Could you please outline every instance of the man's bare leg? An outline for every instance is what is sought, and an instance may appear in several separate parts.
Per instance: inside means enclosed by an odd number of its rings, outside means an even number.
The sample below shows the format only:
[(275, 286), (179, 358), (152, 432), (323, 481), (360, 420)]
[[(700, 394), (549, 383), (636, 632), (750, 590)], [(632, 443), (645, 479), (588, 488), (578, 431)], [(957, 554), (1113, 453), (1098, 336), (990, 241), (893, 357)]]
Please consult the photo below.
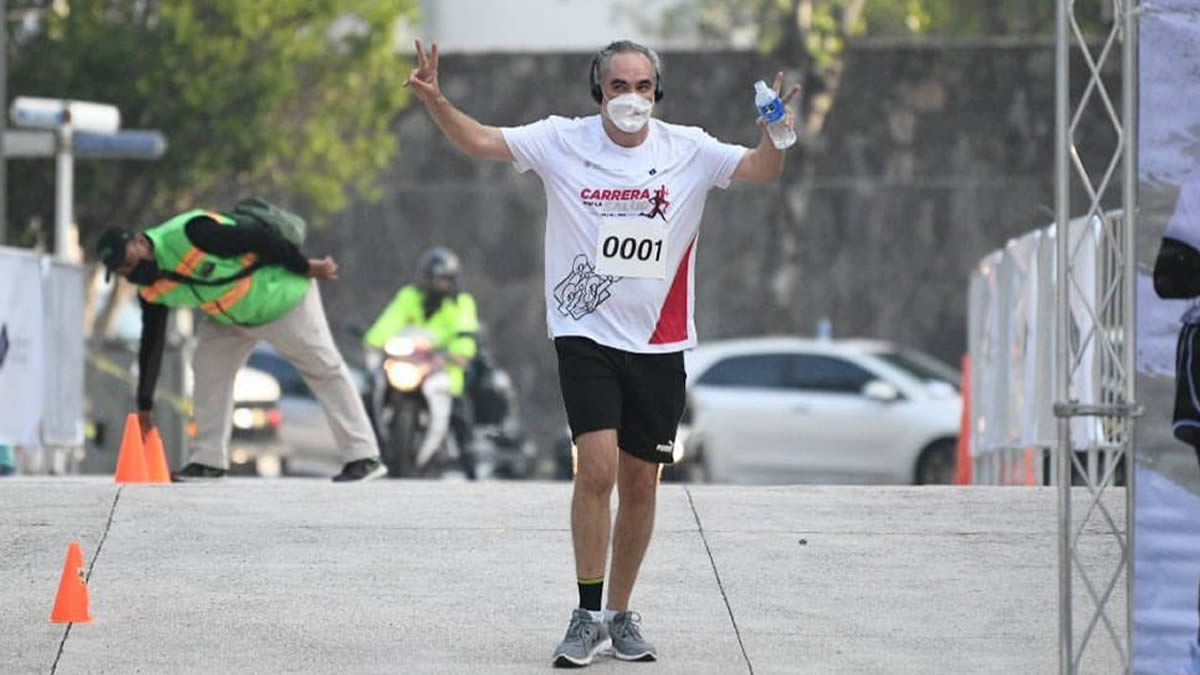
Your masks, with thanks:
[(618, 459), (617, 432), (609, 429), (582, 434), (576, 439), (577, 455), (577, 472), (575, 477), (571, 513), (572, 532), (577, 576), (580, 580), (605, 578), (607, 553), (612, 524), (610, 507), (612, 491), (617, 478)]
[(576, 439), (577, 459), (571, 511), (572, 530), (579, 594), (579, 608), (574, 610), (564, 638), (553, 653), (552, 662), (557, 667), (579, 667), (591, 663), (594, 657), (612, 645), (601, 611), (603, 587), (611, 525), (610, 502), (616, 479), (618, 460), (617, 435), (614, 429), (606, 429), (582, 434)]
[(627, 610), (634, 585), (652, 534), (656, 507), (656, 497), (658, 482), (658, 464), (643, 460), (626, 453), (619, 453), (618, 483), (619, 507), (613, 536), (612, 569), (610, 577), (607, 608), (617, 612)]

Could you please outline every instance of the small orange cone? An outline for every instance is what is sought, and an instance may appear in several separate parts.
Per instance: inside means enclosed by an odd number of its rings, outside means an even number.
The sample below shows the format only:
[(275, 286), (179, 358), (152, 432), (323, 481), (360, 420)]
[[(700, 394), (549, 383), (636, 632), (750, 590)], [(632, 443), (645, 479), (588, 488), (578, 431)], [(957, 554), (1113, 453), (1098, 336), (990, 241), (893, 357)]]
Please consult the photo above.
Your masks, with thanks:
[(143, 483), (148, 481), (147, 467), (145, 459), (145, 453), (141, 438), (140, 425), (136, 414), (132, 413), (127, 416), (124, 432), (114, 476), (115, 483)]
[(147, 469), (148, 483), (171, 483), (169, 470), (161, 437), (156, 427), (152, 428), (148, 434), (145, 445), (145, 462)]
[(88, 592), (84, 572), (84, 562), (81, 546), (76, 540), (70, 543), (59, 587), (50, 619), (51, 623), (92, 623), (92, 618), (90, 614)]

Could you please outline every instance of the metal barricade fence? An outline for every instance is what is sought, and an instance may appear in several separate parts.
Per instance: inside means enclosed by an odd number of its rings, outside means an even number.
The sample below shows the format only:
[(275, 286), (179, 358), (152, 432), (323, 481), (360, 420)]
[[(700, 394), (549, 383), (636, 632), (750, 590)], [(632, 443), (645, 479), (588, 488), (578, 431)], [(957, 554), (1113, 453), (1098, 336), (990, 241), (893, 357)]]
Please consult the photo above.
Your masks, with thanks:
[[(1053, 225), (1031, 232), (984, 256), (970, 276), (968, 298), (968, 350), (972, 371), (968, 395), (971, 403), (968, 441), (975, 483), (1002, 485), (1021, 484), (1056, 485), (1058, 472), (1051, 458), (1058, 441), (1054, 408), (1054, 374), (1059, 367), (1055, 347), (1055, 315), (1059, 278), (1056, 267), (1057, 228)], [(1118, 292), (1104, 284), (1119, 260), (1101, 217), (1073, 219), (1068, 226), (1071, 250), (1076, 252), (1072, 283), (1077, 284), (1067, 327), (1077, 368), (1070, 399), (1082, 404), (1109, 404), (1122, 394), (1111, 386), (1118, 366), (1092, 330), (1118, 330), (1120, 317), (1109, 309), (1092, 316), (1103, 295)], [(1109, 423), (1105, 418), (1086, 417), (1071, 419), (1071, 440), (1087, 474), (1094, 479), (1110, 466), (1123, 443), (1123, 426)], [(1120, 211), (1103, 214), (1105, 219), (1120, 219)], [(1072, 475), (1072, 483), (1080, 483), (1084, 476)]]
[(72, 471), (76, 466), (84, 440), (84, 401), (83, 396), (84, 332), (83, 328), (84, 272), (80, 265), (57, 261), (30, 250), (0, 247), (0, 388), (3, 392), (3, 403), (0, 407), (0, 442), (23, 446), (35, 470)]
[[(84, 315), (87, 275), (83, 266), (54, 259), (30, 250), (0, 247), (0, 444), (17, 445), (18, 470), (25, 473), (110, 473), (114, 469), (126, 416), (135, 409), (137, 343), (128, 339), (87, 338)], [(172, 467), (177, 465), (186, 443), (192, 403), (186, 397), (187, 342), (171, 324), (156, 393), (156, 417)]]

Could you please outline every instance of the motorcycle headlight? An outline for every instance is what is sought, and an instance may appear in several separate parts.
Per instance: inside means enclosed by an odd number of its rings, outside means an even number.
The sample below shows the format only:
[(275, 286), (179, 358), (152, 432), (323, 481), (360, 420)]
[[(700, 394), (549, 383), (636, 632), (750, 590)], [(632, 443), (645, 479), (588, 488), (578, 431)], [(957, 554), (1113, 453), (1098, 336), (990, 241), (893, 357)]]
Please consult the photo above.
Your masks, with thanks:
[(388, 357), (407, 357), (412, 355), (416, 347), (413, 342), (405, 337), (391, 337), (393, 338), (383, 343), (383, 351), (388, 352)]
[(427, 350), (431, 347), (427, 340), (423, 340), (418, 337), (414, 337), (399, 335), (390, 339), (383, 344), (383, 351), (387, 353), (389, 357), (409, 357), (421, 350)]
[(388, 362), (385, 366), (388, 382), (395, 389), (406, 392), (415, 390), (419, 387), (426, 373), (426, 368), (415, 364), (404, 361), (393, 360)]

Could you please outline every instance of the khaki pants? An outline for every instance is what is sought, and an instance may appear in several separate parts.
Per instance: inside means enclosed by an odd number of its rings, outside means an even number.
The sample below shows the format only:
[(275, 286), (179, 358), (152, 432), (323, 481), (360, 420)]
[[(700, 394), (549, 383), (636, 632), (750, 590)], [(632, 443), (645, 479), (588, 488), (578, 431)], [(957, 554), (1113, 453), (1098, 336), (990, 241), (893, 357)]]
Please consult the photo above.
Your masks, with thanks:
[(207, 318), (201, 321), (197, 329), (198, 346), (193, 361), (196, 434), (191, 444), (190, 462), (223, 469), (229, 469), (228, 444), (231, 432), (235, 373), (243, 366), (258, 340), (266, 340), (295, 366), (317, 398), (326, 416), (343, 463), (380, 455), (375, 436), (346, 364), (334, 343), (315, 279), (303, 300), (287, 314), (272, 322), (258, 326), (235, 326), (223, 324)]

